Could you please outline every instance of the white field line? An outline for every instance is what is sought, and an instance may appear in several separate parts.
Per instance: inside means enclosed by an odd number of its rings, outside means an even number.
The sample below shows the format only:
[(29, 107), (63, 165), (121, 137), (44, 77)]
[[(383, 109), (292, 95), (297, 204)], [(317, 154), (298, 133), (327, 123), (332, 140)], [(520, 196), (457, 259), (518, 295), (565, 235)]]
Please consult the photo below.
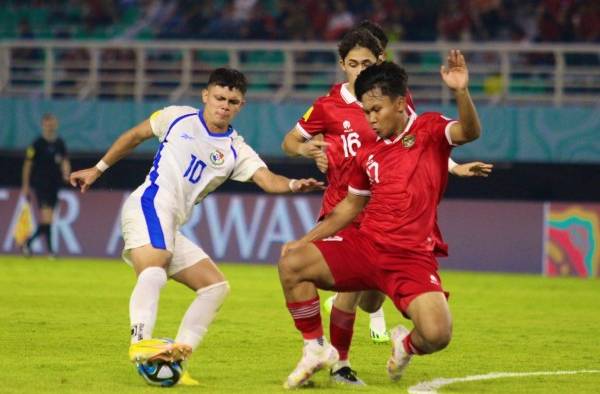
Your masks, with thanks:
[(529, 372), (518, 373), (506, 372), (496, 372), (480, 375), (474, 375), (456, 378), (438, 378), (425, 382), (421, 382), (408, 388), (408, 394), (437, 394), (437, 389), (447, 385), (459, 382), (464, 382), (504, 378), (537, 376), (558, 375), (569, 375), (589, 373), (600, 373), (600, 370), (576, 370), (574, 371), (551, 371)]

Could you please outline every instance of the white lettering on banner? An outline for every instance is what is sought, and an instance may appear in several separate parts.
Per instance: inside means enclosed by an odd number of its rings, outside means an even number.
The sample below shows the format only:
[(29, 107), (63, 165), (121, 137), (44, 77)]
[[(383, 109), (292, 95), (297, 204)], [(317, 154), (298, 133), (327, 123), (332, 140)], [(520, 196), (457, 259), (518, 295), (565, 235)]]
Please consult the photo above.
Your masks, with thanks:
[[(17, 223), (19, 214), (20, 214), (23, 206), (26, 202), (25, 196), (19, 194), (9, 227), (8, 227), (5, 239), (3, 245), (3, 251), (7, 252), (11, 250), (13, 245), (14, 237), (14, 233), (15, 227)], [(40, 238), (38, 238), (32, 243), (31, 248), (34, 252), (38, 253), (42, 252), (42, 246)], [(37, 226), (37, 222), (35, 218), (33, 207), (32, 208), (31, 223), (31, 227), (34, 231)], [(2, 189), (3, 193), (1, 199), (9, 199), (9, 193), (6, 189)]]
[(81, 248), (70, 225), (79, 217), (80, 208), (78, 196), (73, 191), (60, 191), (58, 195), (59, 199), (65, 202), (66, 212), (62, 216), (62, 204), (59, 204), (58, 209), (55, 209), (53, 223), (52, 242), (57, 251), (60, 251), (59, 239), (61, 235), (64, 240), (67, 251), (72, 254), (81, 254)]
[(112, 229), (107, 245), (106, 250), (107, 255), (115, 255), (117, 247), (122, 237), (121, 226), (121, 209), (125, 200), (129, 197), (130, 193), (125, 191), (121, 200), (121, 203), (118, 210), (118, 214), (114, 223)]
[(231, 234), (232, 229), (235, 228), (235, 234), (238, 241), (240, 256), (245, 259), (249, 259), (253, 250), (259, 227), (266, 205), (266, 198), (261, 196), (257, 198), (251, 221), (249, 227), (246, 223), (244, 206), (242, 197), (238, 196), (233, 196), (230, 200), (229, 206), (225, 209), (226, 213), (224, 223), (220, 223), (217, 199), (215, 196), (208, 196), (202, 203), (203, 208), (207, 219), (207, 225), (211, 239), (215, 258), (219, 259), (224, 257)]
[(199, 204), (195, 205), (188, 221), (180, 227), (180, 230), (183, 235), (195, 244), (202, 247), (200, 241), (196, 235), (194, 231), (195, 226), (199, 223), (202, 217), (202, 210)]
[(258, 259), (265, 260), (273, 242), (283, 243), (294, 239), (294, 233), (286, 203), (286, 199), (282, 197), (275, 197), (275, 204), (270, 216), (269, 221), (264, 231), (264, 237), (259, 248)]
[(306, 197), (293, 197), (293, 202), (303, 227), (304, 231), (307, 232), (315, 226), (318, 213), (313, 213), (309, 201)]

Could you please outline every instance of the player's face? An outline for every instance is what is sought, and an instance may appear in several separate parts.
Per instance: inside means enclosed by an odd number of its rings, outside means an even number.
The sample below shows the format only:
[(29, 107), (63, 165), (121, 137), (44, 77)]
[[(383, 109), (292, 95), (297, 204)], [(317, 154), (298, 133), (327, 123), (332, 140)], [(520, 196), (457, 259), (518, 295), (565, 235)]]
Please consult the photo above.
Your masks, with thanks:
[(397, 133), (401, 133), (406, 122), (405, 105), (404, 97), (398, 97), (393, 99), (386, 95), (383, 95), (380, 89), (376, 88), (369, 91), (364, 94), (361, 101), (366, 116), (371, 126), (380, 138), (388, 138)]
[(42, 128), (43, 134), (49, 136), (53, 136), (55, 133), (58, 127), (58, 123), (57, 118), (53, 116), (50, 116), (42, 119)]
[(377, 57), (367, 48), (357, 46), (350, 50), (345, 58), (340, 61), (340, 65), (346, 76), (348, 82), (353, 87), (358, 76), (363, 70), (377, 62)]
[(215, 131), (225, 131), (233, 119), (240, 111), (244, 103), (244, 96), (240, 90), (217, 85), (212, 85), (202, 91), (202, 99), (205, 106), (204, 111), (205, 120), (211, 128), (215, 127)]

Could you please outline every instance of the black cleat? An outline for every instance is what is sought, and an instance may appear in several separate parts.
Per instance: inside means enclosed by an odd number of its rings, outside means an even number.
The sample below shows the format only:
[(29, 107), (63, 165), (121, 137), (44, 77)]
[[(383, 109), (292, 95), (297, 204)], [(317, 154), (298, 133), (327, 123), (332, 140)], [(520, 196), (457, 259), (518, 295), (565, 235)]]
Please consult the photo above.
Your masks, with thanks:
[(366, 386), (365, 382), (358, 378), (356, 371), (352, 370), (349, 366), (345, 366), (335, 371), (330, 373), (331, 379), (337, 383), (350, 385), (361, 386)]

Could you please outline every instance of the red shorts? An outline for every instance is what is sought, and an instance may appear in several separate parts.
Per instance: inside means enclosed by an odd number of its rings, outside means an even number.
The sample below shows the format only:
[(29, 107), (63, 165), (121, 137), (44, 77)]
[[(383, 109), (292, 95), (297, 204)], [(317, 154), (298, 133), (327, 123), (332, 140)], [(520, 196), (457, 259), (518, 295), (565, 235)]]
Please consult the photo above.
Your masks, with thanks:
[(429, 292), (442, 292), (447, 296), (441, 285), (441, 280), (437, 272), (438, 266), (436, 259), (432, 254), (407, 250), (398, 250), (393, 253), (379, 251), (369, 237), (353, 226), (349, 226), (333, 237), (313, 242), (319, 249), (328, 265), (335, 281), (334, 290), (345, 292), (376, 289), (386, 294), (391, 298), (395, 305), (405, 316), (409, 305), (418, 295)]

